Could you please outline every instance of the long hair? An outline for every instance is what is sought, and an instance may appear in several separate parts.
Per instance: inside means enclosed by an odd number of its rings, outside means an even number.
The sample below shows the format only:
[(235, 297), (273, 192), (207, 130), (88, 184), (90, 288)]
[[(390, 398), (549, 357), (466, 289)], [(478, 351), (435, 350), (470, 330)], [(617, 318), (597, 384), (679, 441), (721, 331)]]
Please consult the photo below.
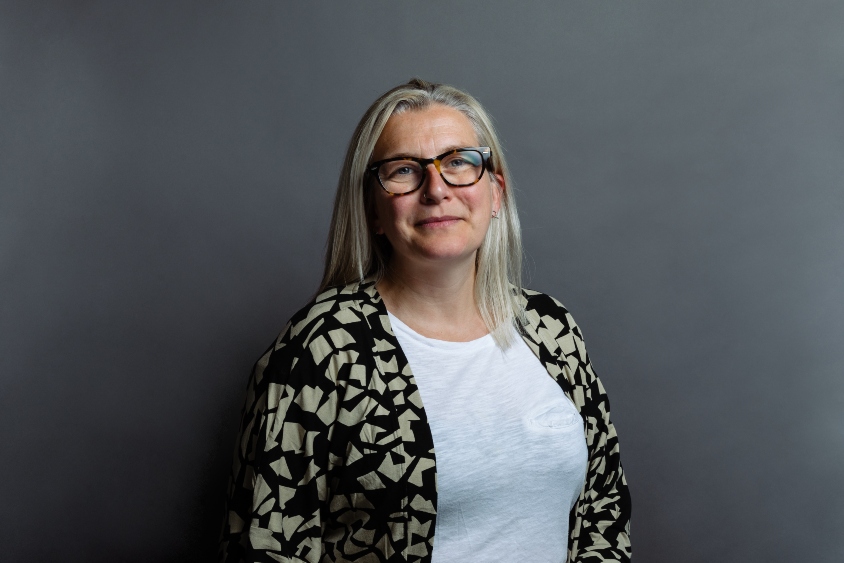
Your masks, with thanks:
[(366, 169), (376, 144), (389, 118), (394, 114), (423, 109), (437, 103), (462, 112), (472, 123), (480, 145), (492, 148), (488, 170), (491, 182), (496, 183), (495, 174), (501, 174), (505, 180), (498, 219), (493, 219), (476, 257), (475, 301), (485, 324), (500, 348), (508, 347), (512, 339), (512, 327), (515, 320), (523, 321), (523, 310), (520, 303), (522, 249), (520, 227), (509, 175), (501, 146), (489, 116), (477, 100), (468, 94), (451, 86), (431, 83), (415, 78), (386, 92), (371, 105), (357, 125), (347, 150), (335, 199), (326, 251), (324, 273), (319, 292), (332, 287), (372, 278), (377, 282), (383, 275), (388, 265), (391, 249), (385, 237), (376, 237), (371, 226), (373, 200), (371, 192), (364, 186)]

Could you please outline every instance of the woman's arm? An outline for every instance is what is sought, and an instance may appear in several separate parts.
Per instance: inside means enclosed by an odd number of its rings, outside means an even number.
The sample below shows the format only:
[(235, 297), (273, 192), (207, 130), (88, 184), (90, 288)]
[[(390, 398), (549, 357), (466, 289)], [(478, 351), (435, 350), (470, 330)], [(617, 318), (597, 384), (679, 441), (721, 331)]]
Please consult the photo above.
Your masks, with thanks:
[(227, 502), (227, 513), (221, 540), (220, 559), (226, 563), (267, 561), (316, 562), (321, 558), (322, 527), (327, 509), (327, 488), (325, 484), (328, 454), (328, 431), (334, 412), (329, 400), (335, 385), (316, 369), (312, 350), (291, 342), (289, 326), (271, 349), (267, 351), (255, 365), (249, 382), (233, 464)]
[(584, 403), (580, 411), (586, 426), (586, 435), (589, 457), (584, 492), (576, 506), (572, 521), (569, 561), (573, 563), (600, 562), (629, 562), (631, 557), (630, 530), (631, 504), (629, 492), (620, 460), (618, 438), (613, 424), (610, 419), (610, 403), (604, 388), (593, 370), (579, 329), (567, 313), (572, 342), (569, 353), (565, 354), (565, 360), (572, 376), (575, 394), (581, 394), (580, 400)]

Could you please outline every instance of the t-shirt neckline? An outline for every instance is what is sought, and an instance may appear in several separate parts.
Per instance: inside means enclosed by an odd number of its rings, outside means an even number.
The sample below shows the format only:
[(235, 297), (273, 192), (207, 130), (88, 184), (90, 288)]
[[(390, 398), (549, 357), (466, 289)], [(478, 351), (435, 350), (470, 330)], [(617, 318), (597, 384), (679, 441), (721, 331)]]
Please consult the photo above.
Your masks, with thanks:
[(487, 334), (479, 338), (469, 341), (462, 342), (448, 341), (431, 338), (422, 335), (415, 331), (397, 317), (388, 311), (388, 316), (394, 332), (399, 331), (404, 337), (408, 337), (419, 343), (429, 347), (441, 350), (458, 350), (466, 352), (484, 348), (496, 345), (491, 334)]

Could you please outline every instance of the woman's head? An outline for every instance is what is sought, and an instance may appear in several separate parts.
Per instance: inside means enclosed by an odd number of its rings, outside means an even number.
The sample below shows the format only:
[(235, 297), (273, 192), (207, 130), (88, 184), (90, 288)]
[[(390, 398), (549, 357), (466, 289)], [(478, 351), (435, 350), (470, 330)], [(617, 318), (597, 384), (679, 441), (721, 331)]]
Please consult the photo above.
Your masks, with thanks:
[[(520, 286), (521, 251), (519, 223), (503, 153), (489, 116), (474, 98), (455, 88), (414, 79), (387, 92), (371, 105), (356, 128), (347, 152), (336, 195), (326, 255), (325, 273), (320, 289), (373, 277), (379, 280), (397, 253), (401, 259), (424, 255), (431, 259), (446, 258), (456, 253), (476, 252), (476, 301), (486, 324), (499, 342), (506, 342), (508, 330), (499, 330), (520, 313), (509, 284)], [(390, 196), (374, 174), (367, 171), (372, 162), (400, 155), (429, 159), (455, 148), (488, 147), (480, 180), (468, 187), (452, 187), (456, 180), (448, 175), (440, 177), (433, 166), (427, 166), (427, 178), (421, 189), (410, 194)], [(407, 221), (420, 221), (438, 215), (454, 215), (460, 218), (462, 236), (436, 237), (444, 229), (412, 229)], [(434, 201), (442, 196), (446, 201)]]
[(477, 136), (469, 119), (458, 110), (438, 104), (424, 108), (393, 114), (387, 122), (375, 146), (365, 185), (369, 224), (376, 235), (376, 244), (388, 265), (390, 277), (415, 276), (425, 271), (438, 277), (454, 272), (459, 274), (473, 273), (477, 252), (483, 243), (494, 214), (499, 210), (504, 179), (485, 170), (490, 148), (478, 146)]

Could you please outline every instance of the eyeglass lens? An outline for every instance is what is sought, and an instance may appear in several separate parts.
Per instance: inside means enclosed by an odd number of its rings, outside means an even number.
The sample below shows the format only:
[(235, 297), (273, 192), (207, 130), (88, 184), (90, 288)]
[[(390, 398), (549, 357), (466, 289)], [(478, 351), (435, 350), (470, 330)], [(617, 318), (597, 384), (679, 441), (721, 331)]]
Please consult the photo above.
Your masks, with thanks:
[[(441, 175), (446, 182), (453, 186), (467, 186), (477, 183), (483, 172), (483, 158), (480, 152), (472, 150), (466, 150), (449, 154), (442, 159), (439, 167)], [(411, 160), (398, 160), (383, 163), (378, 170), (379, 179), (384, 188), (393, 193), (403, 193), (411, 191), (421, 185), (424, 180), (425, 170), (419, 163)]]

